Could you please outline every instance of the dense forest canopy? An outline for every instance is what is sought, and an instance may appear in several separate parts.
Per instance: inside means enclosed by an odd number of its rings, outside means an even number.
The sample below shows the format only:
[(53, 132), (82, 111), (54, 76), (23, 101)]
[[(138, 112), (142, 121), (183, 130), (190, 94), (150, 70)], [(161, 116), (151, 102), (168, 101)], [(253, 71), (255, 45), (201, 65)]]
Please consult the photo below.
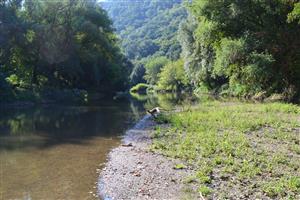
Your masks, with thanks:
[(259, 92), (264, 92), (268, 95), (275, 93), (283, 93), (292, 96), (299, 92), (300, 82), (300, 39), (299, 35), (300, 31), (300, 27), (297, 21), (299, 12), (297, 1), (278, 0), (270, 1), (231, 1), (195, 0), (187, 6), (190, 14), (189, 19), (181, 25), (179, 34), (183, 50), (183, 57), (185, 61), (185, 69), (194, 87), (204, 87), (210, 89), (216, 89), (221, 88), (222, 91), (231, 93), (235, 95), (253, 95)]
[(282, 100), (292, 100), (300, 96), (300, 2), (296, 0), (227, 1), (205, 0), (182, 1), (178, 0), (111, 0), (97, 1), (73, 0), (53, 1), (31, 0), (5, 0), (0, 2), (0, 95), (15, 94), (23, 90), (41, 90), (46, 88), (71, 89), (75, 88), (89, 90), (112, 91), (128, 89), (129, 85), (133, 86), (139, 83), (147, 83), (150, 88), (159, 91), (182, 91), (211, 92), (227, 95), (246, 97), (260, 96), (265, 97), (274, 96)]
[(180, 46), (176, 38), (179, 23), (186, 17), (186, 11), (181, 5), (181, 0), (170, 0), (166, 1), (152, 0), (125, 0), (120, 1), (108, 0), (102, 3), (104, 7), (108, 12), (114, 23), (114, 25), (122, 41), (122, 45), (125, 52), (129, 59), (141, 59), (152, 55), (163, 56), (173, 59), (178, 59), (180, 55)]
[[(168, 79), (165, 67), (170, 70), (171, 66), (178, 68), (178, 59), (182, 59), (184, 72), (176, 75), (182, 80), (188, 79), (188, 84), (184, 84), (186, 88), (201, 92), (207, 92), (211, 91), (225, 95), (230, 95), (247, 97), (256, 96), (271, 96), (275, 94), (282, 99), (290, 100), (299, 96), (300, 81), (300, 39), (299, 35), (300, 7), (299, 1), (293, 0), (233, 1), (202, 0), (184, 1), (106, 1), (105, 7), (113, 20), (119, 36), (122, 40), (122, 47), (128, 58), (134, 61), (135, 66), (130, 78), (133, 84), (140, 82), (146, 82), (158, 90), (178, 90), (176, 86), (172, 84), (162, 89), (160, 78)], [(183, 69), (171, 71), (178, 72)], [(152, 63), (156, 63), (155, 68)]]
[(123, 0), (121, 1), (107, 0), (102, 3), (103, 7), (107, 10), (109, 15), (112, 19), (117, 32), (121, 40), (121, 45), (125, 54), (134, 64), (134, 68), (130, 76), (131, 84), (134, 85), (141, 82), (145, 82), (144, 76), (146, 71), (147, 71), (145, 65), (152, 60), (163, 56), (170, 60), (176, 60), (180, 58), (181, 48), (179, 41), (177, 39), (177, 34), (179, 25), (187, 16), (187, 11), (182, 5), (180, 0), (170, 0), (166, 1), (154, 0)]
[(32, 0), (5, 0), (0, 3), (0, 84), (2, 95), (4, 89), (8, 90), (16, 88), (26, 88), (26, 89), (51, 87), (54, 88), (72, 88), (105, 90), (109, 89), (113, 90), (122, 89), (126, 87), (131, 65), (122, 54), (117, 44), (117, 38), (113, 32), (112, 23), (108, 17), (106, 11), (101, 8), (99, 3), (95, 0), (72, 0), (54, 1)]

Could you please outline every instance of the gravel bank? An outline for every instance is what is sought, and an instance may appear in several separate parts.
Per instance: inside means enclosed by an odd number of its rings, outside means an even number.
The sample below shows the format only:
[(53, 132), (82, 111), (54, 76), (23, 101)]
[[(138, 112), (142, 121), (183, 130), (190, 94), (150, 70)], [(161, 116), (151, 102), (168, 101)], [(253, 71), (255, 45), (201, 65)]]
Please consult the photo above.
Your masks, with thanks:
[(99, 187), (99, 196), (103, 199), (107, 200), (136, 199), (142, 200), (143, 199), (200, 199), (192, 193), (187, 191), (187, 187), (183, 182), (184, 177), (189, 176), (193, 171), (186, 169), (177, 170), (173, 168), (179, 161), (169, 159), (163, 156), (149, 151), (149, 146), (151, 143), (150, 135), (153, 130), (155, 124), (150, 116), (147, 115), (132, 129), (128, 131), (124, 139), (124, 145), (121, 146), (115, 149), (110, 153), (108, 162), (100, 175)]

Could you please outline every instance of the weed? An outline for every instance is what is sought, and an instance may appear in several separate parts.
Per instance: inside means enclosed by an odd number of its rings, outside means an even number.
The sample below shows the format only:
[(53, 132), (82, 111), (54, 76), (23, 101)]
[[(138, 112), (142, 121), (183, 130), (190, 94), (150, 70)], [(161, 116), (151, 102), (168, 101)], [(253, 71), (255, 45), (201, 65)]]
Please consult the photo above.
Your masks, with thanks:
[(177, 164), (174, 166), (174, 169), (186, 169), (187, 167), (187, 166), (181, 163)]
[(208, 187), (204, 185), (203, 185), (199, 187), (199, 193), (203, 195), (203, 196), (207, 196), (212, 193), (212, 190)]

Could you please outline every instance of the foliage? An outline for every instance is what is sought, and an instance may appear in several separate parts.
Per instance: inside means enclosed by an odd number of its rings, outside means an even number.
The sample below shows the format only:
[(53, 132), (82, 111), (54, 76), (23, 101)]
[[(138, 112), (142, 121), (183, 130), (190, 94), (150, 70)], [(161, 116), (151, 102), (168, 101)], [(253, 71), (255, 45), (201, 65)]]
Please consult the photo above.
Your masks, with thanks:
[(161, 71), (161, 69), (170, 61), (165, 57), (152, 57), (154, 58), (150, 58), (146, 61), (145, 68), (146, 70), (145, 75), (144, 77), (148, 84), (155, 85), (156, 85), (159, 79), (159, 75)]
[(181, 0), (156, 1), (150, 0), (138, 0), (140, 1), (131, 0), (119, 1), (109, 0), (102, 3), (104, 8), (105, 8), (112, 19), (119, 35), (122, 40), (122, 46), (128, 58), (133, 60), (137, 59), (138, 60), (152, 55), (159, 56), (165, 56), (170, 59), (175, 60), (179, 58), (181, 50), (181, 48), (177, 39), (177, 32), (179, 23), (186, 17), (186, 10), (181, 4)]
[(139, 83), (143, 83), (147, 81), (144, 80), (145, 72), (147, 70), (145, 70), (143, 61), (139, 61), (134, 63), (134, 67), (130, 75), (130, 83), (131, 85), (135, 85)]
[(132, 93), (146, 93), (147, 89), (147, 88), (150, 86), (144, 83), (140, 83), (136, 85), (131, 88), (130, 91)]
[[(299, 181), (300, 177), (298, 157), (299, 153), (299, 119), (300, 108), (296, 105), (279, 103), (261, 104), (209, 101), (205, 101), (197, 105), (182, 109), (182, 111), (164, 115), (160, 121), (167, 121), (169, 126), (158, 127), (156, 133), (152, 149), (159, 152), (172, 157), (181, 159), (196, 170), (194, 177), (196, 178), (200, 193), (209, 196), (211, 192), (213, 197), (219, 199), (238, 199), (237, 194), (245, 195), (249, 198), (259, 198), (263, 199), (267, 196), (274, 198), (291, 198), (298, 199), (300, 194), (300, 186)], [(235, 190), (231, 193), (233, 185), (235, 185)], [(273, 150), (276, 145), (276, 151)]]
[(16, 0), (13, 1), (5, 0), (0, 3), (1, 14), (0, 15), (0, 24), (0, 66), (7, 83), (14, 87), (18, 87), (27, 89), (37, 87), (42, 88), (46, 87), (61, 88), (73, 88), (107, 90), (116, 90), (123, 89), (127, 86), (129, 74), (132, 66), (128, 60), (122, 54), (118, 46), (118, 41), (113, 32), (112, 24), (105, 11), (101, 8), (96, 0), (89, 1), (77, 0), (50, 1)]
[(159, 75), (159, 80), (157, 84), (159, 90), (174, 91), (180, 91), (188, 87), (188, 80), (185, 73), (183, 64), (184, 66), (183, 60), (178, 60), (178, 61), (167, 63), (162, 69)]
[[(245, 40), (241, 39), (237, 40), (230, 40), (226, 38), (220, 40), (220, 45), (216, 49), (215, 53), (216, 57), (214, 61), (213, 71), (213, 75), (219, 76), (223, 76), (229, 79), (229, 82), (232, 87), (240, 86), (244, 89), (240, 90), (235, 89), (234, 91), (236, 96), (247, 94), (253, 94), (258, 92), (267, 90), (268, 82), (270, 82), (272, 72), (270, 72), (272, 65), (274, 61), (272, 55), (265, 53), (247, 52), (247, 48)], [(249, 61), (246, 66), (245, 60)]]
[(261, 1), (223, 1), (195, 0), (187, 4), (189, 15), (188, 19), (180, 25), (179, 34), (179, 39), (183, 50), (182, 54), (185, 62), (185, 70), (192, 84), (195, 88), (204, 86), (209, 89), (216, 89), (225, 88), (231, 94), (242, 96), (247, 95), (252, 95), (260, 91), (266, 91), (268, 95), (272, 93), (282, 93), (289, 88), (293, 88), (294, 94), (299, 93), (300, 81), (299, 83), (300, 71), (300, 53), (299, 49), (300, 43), (300, 39), (298, 35), (300, 28), (298, 23), (299, 17), (299, 4), (294, 1), (269, 1), (265, 0)]
[(298, 24), (300, 24), (300, 2), (294, 4), (294, 8), (292, 12), (288, 14), (288, 22), (292, 22), (293, 21), (298, 20)]

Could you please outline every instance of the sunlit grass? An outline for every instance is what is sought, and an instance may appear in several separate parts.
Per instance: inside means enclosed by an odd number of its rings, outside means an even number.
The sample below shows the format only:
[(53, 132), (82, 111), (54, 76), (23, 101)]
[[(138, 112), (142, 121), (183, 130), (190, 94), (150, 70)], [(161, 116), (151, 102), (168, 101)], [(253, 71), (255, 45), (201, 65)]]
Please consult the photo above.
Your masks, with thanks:
[[(299, 155), (300, 149), (299, 145), (300, 135), (300, 107), (295, 105), (278, 103), (263, 104), (243, 103), (223, 103), (214, 101), (212, 102), (204, 102), (197, 106), (178, 112), (162, 116), (158, 121), (162, 122), (167, 121), (170, 126), (166, 128), (157, 128), (154, 137), (153, 150), (158, 151), (168, 156), (184, 160), (188, 164), (196, 169), (195, 178), (199, 185), (199, 191), (204, 195), (209, 195), (213, 193), (218, 193), (219, 190), (230, 190), (230, 183), (245, 185), (249, 194), (257, 192), (261, 192), (265, 195), (271, 197), (284, 197), (299, 198), (300, 192), (300, 164)], [(212, 183), (222, 181), (225, 185), (221, 188), (212, 187)]]

